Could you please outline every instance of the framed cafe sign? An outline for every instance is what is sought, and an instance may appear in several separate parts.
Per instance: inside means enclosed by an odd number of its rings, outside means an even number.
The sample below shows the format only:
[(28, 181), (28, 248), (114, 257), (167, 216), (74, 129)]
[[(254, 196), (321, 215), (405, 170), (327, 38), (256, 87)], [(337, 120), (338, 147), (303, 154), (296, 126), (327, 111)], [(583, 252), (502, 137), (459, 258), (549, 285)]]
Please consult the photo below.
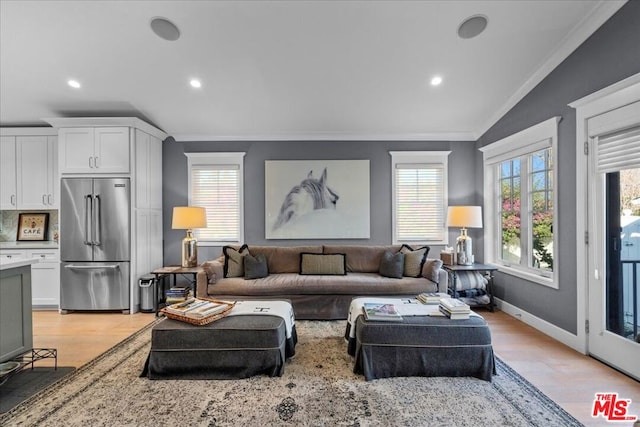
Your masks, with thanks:
[(46, 240), (48, 225), (49, 213), (20, 213), (18, 221), (17, 241), (42, 241)]

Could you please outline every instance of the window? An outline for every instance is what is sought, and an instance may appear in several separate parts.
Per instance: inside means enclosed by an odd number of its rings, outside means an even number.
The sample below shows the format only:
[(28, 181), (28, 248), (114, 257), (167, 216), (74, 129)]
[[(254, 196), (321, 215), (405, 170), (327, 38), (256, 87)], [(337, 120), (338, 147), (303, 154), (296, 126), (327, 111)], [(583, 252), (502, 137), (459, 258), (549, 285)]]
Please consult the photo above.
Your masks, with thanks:
[(485, 217), (492, 218), (485, 227), (485, 257), (487, 261), (498, 264), (503, 271), (549, 286), (557, 288), (554, 266), (557, 266), (556, 241), (554, 230), (557, 220), (554, 212), (556, 193), (554, 187), (556, 171), (555, 163), (557, 139), (557, 125), (560, 117), (556, 117), (529, 128), (482, 148), (484, 158), (485, 212), (490, 213)]
[(193, 230), (199, 245), (208, 246), (218, 246), (233, 243), (242, 243), (244, 238), (243, 216), (243, 158), (246, 153), (184, 153), (188, 158), (188, 169), (189, 205), (206, 207), (207, 228)]
[(392, 161), (393, 239), (394, 244), (408, 243), (419, 244), (446, 244), (447, 235), (445, 226), (447, 199), (447, 161), (450, 151), (435, 151), (433, 152), (390, 152)]

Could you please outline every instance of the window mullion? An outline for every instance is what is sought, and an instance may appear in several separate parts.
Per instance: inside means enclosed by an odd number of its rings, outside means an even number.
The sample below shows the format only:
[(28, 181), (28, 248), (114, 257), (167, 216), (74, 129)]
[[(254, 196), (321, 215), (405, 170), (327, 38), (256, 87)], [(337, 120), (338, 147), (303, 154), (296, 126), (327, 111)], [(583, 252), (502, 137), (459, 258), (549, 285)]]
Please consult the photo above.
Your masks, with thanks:
[(520, 265), (526, 268), (531, 267), (530, 257), (531, 259), (532, 235), (530, 227), (532, 216), (531, 192), (530, 191), (532, 175), (531, 174), (531, 155), (520, 158), (521, 166), (521, 191), (520, 195), (521, 205), (521, 222), (521, 252)]

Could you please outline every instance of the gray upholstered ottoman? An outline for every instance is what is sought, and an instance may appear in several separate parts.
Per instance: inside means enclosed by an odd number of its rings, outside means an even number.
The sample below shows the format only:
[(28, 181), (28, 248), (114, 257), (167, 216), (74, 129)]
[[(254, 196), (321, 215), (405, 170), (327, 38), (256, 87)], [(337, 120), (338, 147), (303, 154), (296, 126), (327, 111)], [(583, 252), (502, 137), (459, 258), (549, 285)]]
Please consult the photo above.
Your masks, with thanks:
[(244, 378), (256, 375), (281, 376), (284, 371), (285, 360), (294, 355), (297, 338), (294, 324), (292, 333), (288, 340), (284, 318), (272, 315), (241, 315), (228, 316), (207, 325), (197, 326), (171, 319), (166, 319), (152, 328), (151, 350), (142, 376), (146, 376), (151, 379), (231, 379)]
[(419, 316), (407, 316), (401, 322), (381, 321), (366, 321), (363, 316), (358, 316), (355, 322), (355, 340), (350, 343), (349, 352), (355, 359), (354, 372), (364, 374), (366, 380), (381, 378), (407, 376), (470, 376), (490, 381), (495, 370), (490, 331), (484, 319), (477, 315), (464, 320), (451, 320), (445, 317)]

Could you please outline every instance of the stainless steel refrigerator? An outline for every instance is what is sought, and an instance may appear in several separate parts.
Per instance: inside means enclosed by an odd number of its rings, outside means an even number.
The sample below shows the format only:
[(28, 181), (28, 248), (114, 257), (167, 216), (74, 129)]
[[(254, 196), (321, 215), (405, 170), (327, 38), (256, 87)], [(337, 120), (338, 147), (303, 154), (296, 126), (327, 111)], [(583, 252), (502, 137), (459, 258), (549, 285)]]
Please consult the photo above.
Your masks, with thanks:
[(126, 178), (63, 178), (61, 183), (60, 212), (59, 216), (60, 228), (61, 280), (60, 309), (64, 311), (71, 310), (129, 310), (130, 276), (130, 180)]

